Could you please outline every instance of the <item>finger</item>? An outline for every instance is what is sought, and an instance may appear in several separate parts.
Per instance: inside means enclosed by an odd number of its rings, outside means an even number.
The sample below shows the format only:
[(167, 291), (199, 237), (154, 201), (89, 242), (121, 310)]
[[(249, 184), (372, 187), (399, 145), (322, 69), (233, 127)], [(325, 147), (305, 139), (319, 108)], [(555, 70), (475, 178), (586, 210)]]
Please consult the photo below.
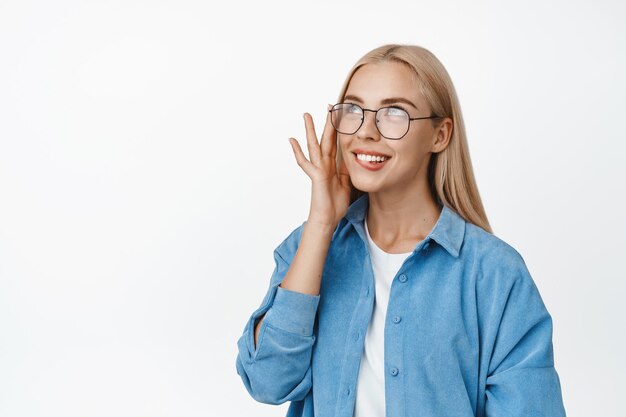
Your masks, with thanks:
[(331, 138), (330, 157), (332, 161), (336, 161), (337, 159), (337, 154), (339, 145), (336, 131), (333, 126), (333, 132)]
[(297, 140), (293, 138), (288, 138), (291, 145), (297, 162), (300, 167), (304, 170), (307, 175), (311, 176), (312, 172), (310, 172), (313, 167), (313, 164), (307, 160)]
[(321, 159), (321, 152), (320, 148), (315, 131), (313, 120), (310, 114), (304, 113), (305, 126), (307, 139), (307, 146), (310, 160), (314, 165), (318, 166)]
[(322, 155), (327, 155), (332, 156), (333, 152), (333, 148), (335, 148), (336, 142), (336, 131), (332, 124), (331, 119), (331, 114), (330, 110), (332, 107), (332, 105), (328, 105), (327, 110), (326, 124), (325, 125), (321, 141), (321, 151)]

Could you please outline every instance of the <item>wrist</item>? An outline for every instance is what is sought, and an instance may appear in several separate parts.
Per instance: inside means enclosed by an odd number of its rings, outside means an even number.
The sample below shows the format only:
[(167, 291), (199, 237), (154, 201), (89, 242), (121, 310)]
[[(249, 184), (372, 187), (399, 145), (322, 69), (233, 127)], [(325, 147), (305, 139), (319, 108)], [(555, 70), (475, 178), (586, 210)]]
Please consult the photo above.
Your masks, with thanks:
[(324, 221), (320, 221), (313, 218), (309, 217), (306, 222), (304, 227), (308, 230), (319, 233), (327, 235), (332, 235), (337, 226), (336, 224)]

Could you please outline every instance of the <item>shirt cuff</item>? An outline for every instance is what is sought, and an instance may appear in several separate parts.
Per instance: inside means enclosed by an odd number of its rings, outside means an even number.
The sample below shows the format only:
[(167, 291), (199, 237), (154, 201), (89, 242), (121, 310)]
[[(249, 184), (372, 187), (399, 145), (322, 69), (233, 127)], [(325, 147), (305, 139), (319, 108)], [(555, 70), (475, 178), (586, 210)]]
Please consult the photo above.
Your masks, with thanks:
[(272, 305), (263, 320), (272, 326), (286, 331), (304, 336), (312, 336), (315, 317), (320, 298), (320, 295), (312, 295), (289, 290), (283, 288), (278, 285), (276, 294)]

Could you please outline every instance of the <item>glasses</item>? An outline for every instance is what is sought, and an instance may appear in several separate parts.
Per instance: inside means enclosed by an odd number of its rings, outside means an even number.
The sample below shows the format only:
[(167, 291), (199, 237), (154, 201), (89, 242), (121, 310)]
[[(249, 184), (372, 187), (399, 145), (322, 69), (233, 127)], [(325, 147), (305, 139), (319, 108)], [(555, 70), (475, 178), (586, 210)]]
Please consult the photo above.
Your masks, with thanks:
[(369, 111), (375, 113), (376, 126), (381, 135), (387, 139), (396, 140), (400, 139), (405, 136), (410, 127), (410, 122), (415, 120), (440, 118), (439, 116), (433, 115), (426, 117), (411, 118), (405, 110), (399, 107), (383, 107), (377, 110), (365, 109), (358, 105), (351, 103), (337, 103), (329, 111), (331, 114), (331, 122), (336, 131), (340, 133), (350, 135), (356, 133), (362, 125), (364, 121), (364, 112)]

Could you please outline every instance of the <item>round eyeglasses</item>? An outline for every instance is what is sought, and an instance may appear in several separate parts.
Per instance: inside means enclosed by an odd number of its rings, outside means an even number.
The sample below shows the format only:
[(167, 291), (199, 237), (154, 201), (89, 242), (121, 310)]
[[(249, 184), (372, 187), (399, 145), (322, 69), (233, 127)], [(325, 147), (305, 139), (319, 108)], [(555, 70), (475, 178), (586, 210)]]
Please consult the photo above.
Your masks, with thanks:
[(399, 107), (393, 106), (379, 108), (378, 110), (365, 109), (356, 104), (350, 103), (337, 103), (329, 111), (331, 114), (331, 123), (337, 132), (350, 135), (356, 133), (363, 124), (365, 111), (374, 112), (375, 116), (376, 126), (381, 135), (387, 139), (396, 140), (400, 139), (405, 136), (410, 127), (410, 122), (414, 120), (440, 118), (439, 116), (433, 115), (426, 117), (411, 118), (405, 110)]

